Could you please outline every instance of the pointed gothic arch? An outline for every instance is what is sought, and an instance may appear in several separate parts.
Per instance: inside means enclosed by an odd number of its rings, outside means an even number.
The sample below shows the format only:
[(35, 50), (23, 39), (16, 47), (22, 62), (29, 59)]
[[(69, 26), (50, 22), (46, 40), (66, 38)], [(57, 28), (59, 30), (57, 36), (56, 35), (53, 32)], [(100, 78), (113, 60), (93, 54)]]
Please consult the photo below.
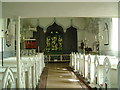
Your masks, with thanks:
[(55, 52), (59, 53), (62, 53), (63, 49), (63, 34), (64, 32), (62, 27), (55, 22), (51, 25), (49, 26), (48, 26), (46, 34), (45, 38), (46, 36), (46, 52), (51, 53), (55, 53), (53, 52), (57, 53)]

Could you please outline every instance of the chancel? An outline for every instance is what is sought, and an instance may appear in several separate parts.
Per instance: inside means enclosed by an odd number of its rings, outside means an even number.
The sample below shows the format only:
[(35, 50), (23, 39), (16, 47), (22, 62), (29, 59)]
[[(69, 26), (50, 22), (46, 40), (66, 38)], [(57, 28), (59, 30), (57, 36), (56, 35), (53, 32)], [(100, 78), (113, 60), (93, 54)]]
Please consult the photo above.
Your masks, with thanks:
[(90, 89), (94, 88), (101, 89), (120, 89), (120, 68), (118, 40), (119, 36), (118, 28), (119, 18), (118, 12), (119, 2), (83, 2), (75, 1), (74, 3), (70, 2), (25, 2), (6, 2), (6, 0), (2, 0), (4, 1), (0, 1), (0, 89), (11, 89), (15, 88), (19, 89), (23, 88), (24, 89), (36, 89), (59, 88), (85, 88)]

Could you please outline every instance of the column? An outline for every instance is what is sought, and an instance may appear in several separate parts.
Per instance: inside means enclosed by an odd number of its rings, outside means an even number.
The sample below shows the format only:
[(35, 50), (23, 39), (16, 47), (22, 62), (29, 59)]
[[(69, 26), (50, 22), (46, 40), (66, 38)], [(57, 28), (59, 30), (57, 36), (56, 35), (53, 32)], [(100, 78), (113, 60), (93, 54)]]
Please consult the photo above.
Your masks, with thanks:
[(17, 64), (17, 85), (18, 87), (16, 88), (22, 88), (21, 85), (21, 74), (20, 61), (20, 17), (17, 17), (16, 22), (17, 27), (16, 32), (16, 50)]

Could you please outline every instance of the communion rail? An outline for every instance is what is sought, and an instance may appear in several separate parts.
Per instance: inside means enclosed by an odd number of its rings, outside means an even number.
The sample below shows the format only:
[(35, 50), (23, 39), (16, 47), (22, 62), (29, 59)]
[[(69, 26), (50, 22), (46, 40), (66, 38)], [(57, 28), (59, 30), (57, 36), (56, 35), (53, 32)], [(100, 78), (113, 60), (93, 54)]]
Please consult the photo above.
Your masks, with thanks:
[(70, 61), (70, 54), (48, 54), (50, 55), (45, 55), (45, 62), (66, 62)]

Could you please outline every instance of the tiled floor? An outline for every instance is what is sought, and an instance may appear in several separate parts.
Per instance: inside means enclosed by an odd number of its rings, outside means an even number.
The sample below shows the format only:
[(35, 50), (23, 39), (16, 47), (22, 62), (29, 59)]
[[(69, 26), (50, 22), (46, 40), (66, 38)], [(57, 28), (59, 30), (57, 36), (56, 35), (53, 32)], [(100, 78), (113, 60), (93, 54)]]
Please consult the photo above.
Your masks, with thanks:
[(46, 66), (48, 67), (48, 72), (47, 83), (47, 87), (45, 88), (82, 88), (82, 87), (79, 82), (79, 81), (76, 76), (75, 76), (73, 72), (67, 70), (66, 68), (68, 65), (68, 63), (50, 63)]

